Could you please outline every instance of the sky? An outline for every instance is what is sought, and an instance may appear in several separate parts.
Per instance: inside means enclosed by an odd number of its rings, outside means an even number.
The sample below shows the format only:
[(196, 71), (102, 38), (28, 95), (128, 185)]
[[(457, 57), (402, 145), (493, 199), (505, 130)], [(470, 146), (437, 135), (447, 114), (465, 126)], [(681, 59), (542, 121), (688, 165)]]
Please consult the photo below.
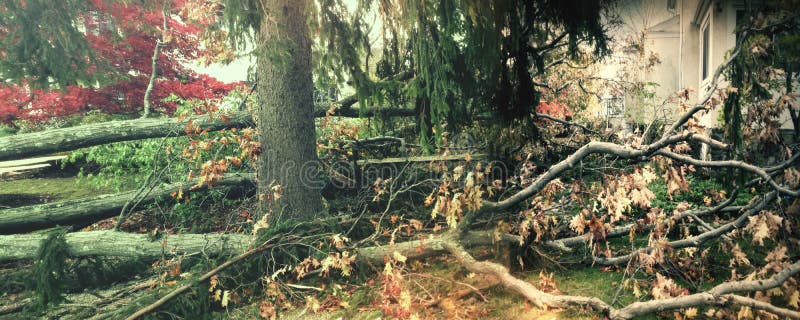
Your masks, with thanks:
[[(249, 67), (255, 65), (255, 60), (248, 56), (239, 57), (229, 64), (214, 63), (208, 66), (203, 66), (198, 64), (190, 65), (189, 67), (196, 72), (210, 75), (221, 81), (229, 83), (247, 80), (247, 72)], [(366, 21), (376, 23), (371, 31), (370, 38), (374, 40), (376, 39), (380, 39), (380, 24), (379, 26), (380, 20), (367, 17)], [(352, 12), (357, 8), (357, 0), (342, 0), (347, 9)]]

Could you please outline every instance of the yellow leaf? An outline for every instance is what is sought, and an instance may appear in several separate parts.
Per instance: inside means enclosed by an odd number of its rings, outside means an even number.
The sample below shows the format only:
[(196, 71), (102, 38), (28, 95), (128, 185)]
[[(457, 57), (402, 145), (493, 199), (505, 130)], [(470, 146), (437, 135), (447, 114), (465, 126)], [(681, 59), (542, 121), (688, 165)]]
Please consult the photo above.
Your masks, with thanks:
[(221, 304), (221, 305), (223, 308), (227, 308), (228, 305), (230, 300), (230, 290), (225, 290), (222, 295)]
[(795, 290), (788, 298), (788, 305), (796, 309), (800, 308), (800, 305), (797, 303), (800, 302), (800, 290)]
[(221, 299), (222, 291), (219, 289), (217, 289), (214, 293), (214, 301), (221, 301), (222, 297)]
[(313, 313), (316, 313), (320, 311), (321, 307), (320, 303), (319, 302), (315, 297), (311, 296), (306, 296), (306, 307), (310, 309)]
[(394, 260), (398, 262), (405, 263), (407, 259), (407, 257), (406, 257), (397, 251), (394, 251), (393, 256)]
[(690, 308), (685, 310), (684, 315), (686, 318), (691, 319), (697, 316), (698, 310), (697, 308)]

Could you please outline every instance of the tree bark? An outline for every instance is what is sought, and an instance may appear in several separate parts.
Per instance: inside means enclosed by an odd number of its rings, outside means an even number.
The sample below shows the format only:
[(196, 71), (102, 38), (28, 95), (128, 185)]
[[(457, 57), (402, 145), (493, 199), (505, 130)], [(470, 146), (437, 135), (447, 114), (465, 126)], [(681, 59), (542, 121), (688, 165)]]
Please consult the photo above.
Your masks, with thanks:
[[(0, 234), (22, 233), (62, 225), (84, 225), (119, 215), (121, 209), (137, 193), (136, 189), (128, 192), (60, 202), (0, 210)], [(140, 203), (147, 204), (169, 197), (172, 192), (176, 192), (181, 189), (188, 190), (197, 182), (185, 182), (157, 187), (146, 193)], [(215, 186), (240, 186), (245, 187), (254, 183), (252, 175), (241, 175), (228, 177), (219, 181)]]
[(277, 206), (276, 212), (292, 212), (291, 218), (302, 220), (312, 218), (323, 210), (320, 191), (325, 184), (317, 178), (318, 164), (316, 149), (313, 94), (314, 90), (311, 71), (311, 44), (306, 23), (307, 0), (275, 0), (266, 2), (258, 36), (257, 52), (258, 88), (258, 103), (256, 120), (259, 133), (259, 138), (263, 151), (259, 158), (257, 174), (259, 195), (272, 194), (271, 187), (276, 184), (284, 188), (277, 203), (267, 204), (269, 197), (260, 197), (261, 214), (266, 214), (269, 206)]
[[(65, 238), (70, 256), (75, 257), (100, 256), (114, 256), (146, 259), (166, 255), (202, 252), (209, 255), (230, 254), (239, 254), (248, 248), (253, 237), (246, 234), (188, 234), (164, 235), (162, 239), (152, 240), (145, 234), (136, 234), (107, 230), (66, 233)], [(411, 259), (416, 259), (433, 256), (447, 252), (442, 243), (453, 240), (452, 235), (443, 234), (420, 240), (415, 240), (388, 245), (360, 248), (353, 250), (359, 262), (370, 263), (383, 263), (385, 256), (390, 256), (397, 252)], [(47, 234), (17, 234), (15, 235), (0, 235), (0, 262), (35, 259), (42, 240), (47, 238)], [(490, 245), (494, 242), (493, 231), (474, 231), (459, 239), (460, 243), (466, 247)], [(162, 248), (162, 241), (166, 243), (166, 247)]]
[[(209, 255), (215, 255), (242, 252), (249, 244), (251, 237), (240, 234), (188, 234), (166, 235), (159, 239), (151, 240), (147, 234), (136, 234), (112, 231), (91, 231), (70, 233), (65, 236), (69, 255), (73, 257), (100, 256), (112, 256), (138, 258), (143, 259), (182, 254), (188, 254), (202, 252)], [(39, 247), (43, 240), (47, 238), (48, 234), (24, 234), (22, 235), (10, 235), (0, 236), (0, 261), (35, 259)]]

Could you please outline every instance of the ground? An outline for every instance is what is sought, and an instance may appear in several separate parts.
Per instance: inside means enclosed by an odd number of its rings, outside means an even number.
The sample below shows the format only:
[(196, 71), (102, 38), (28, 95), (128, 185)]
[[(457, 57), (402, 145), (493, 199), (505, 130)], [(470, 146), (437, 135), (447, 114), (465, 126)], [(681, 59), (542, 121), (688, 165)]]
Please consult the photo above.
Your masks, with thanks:
[[(448, 319), (459, 318), (488, 319), (596, 319), (597, 314), (573, 309), (567, 310), (544, 310), (533, 307), (523, 297), (500, 286), (492, 279), (469, 273), (450, 257), (443, 256), (422, 261), (409, 263), (406, 267), (405, 284), (415, 297), (414, 308), (423, 319)], [(0, 206), (14, 207), (39, 203), (68, 200), (114, 192), (111, 188), (92, 189), (73, 174), (52, 170), (37, 173), (25, 179), (5, 180), (0, 182)], [(557, 265), (542, 259), (537, 265), (527, 266), (524, 271), (518, 271), (515, 275), (541, 287), (541, 274), (552, 274), (557, 288), (561, 293), (597, 297), (605, 301), (612, 301), (622, 280), (622, 272), (610, 270), (604, 271), (599, 267), (587, 267), (583, 264), (567, 265)], [(300, 306), (282, 315), (290, 319), (337, 319), (342, 317), (342, 311), (323, 311), (315, 314)], [(358, 313), (347, 315), (360, 319), (378, 319), (381, 315), (377, 306), (364, 303), (359, 306)], [(254, 306), (241, 306), (235, 310), (230, 310), (229, 315), (252, 315)], [(479, 258), (491, 260), (494, 256), (492, 248), (483, 248), (474, 252)], [(617, 302), (625, 304), (632, 302), (634, 298), (627, 290), (622, 290)], [(380, 286), (376, 284), (371, 287), (380, 292)]]

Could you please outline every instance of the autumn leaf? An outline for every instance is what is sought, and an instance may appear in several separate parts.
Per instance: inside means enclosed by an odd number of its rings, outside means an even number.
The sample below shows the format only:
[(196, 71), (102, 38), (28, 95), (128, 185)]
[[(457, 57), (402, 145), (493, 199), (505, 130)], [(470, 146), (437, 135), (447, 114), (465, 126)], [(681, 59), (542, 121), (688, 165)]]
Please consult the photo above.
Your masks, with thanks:
[(796, 289), (795, 289), (793, 293), (787, 298), (787, 304), (795, 309), (800, 309), (800, 304), (799, 306), (800, 300), (800, 290)]
[(222, 293), (221, 305), (223, 308), (227, 308), (229, 304), (231, 296), (231, 294), (230, 290), (224, 290), (223, 295)]
[(651, 294), (655, 300), (661, 299), (665, 299), (686, 294), (685, 290), (678, 285), (671, 279), (664, 276), (659, 273), (656, 273), (656, 278), (652, 285)]
[(588, 221), (584, 218), (584, 211), (588, 212), (588, 210), (584, 209), (573, 217), (570, 222), (570, 228), (574, 231), (579, 235), (583, 234), (587, 225), (588, 225)]
[(259, 316), (264, 319), (276, 319), (276, 310), (275, 306), (271, 303), (266, 301), (262, 301), (259, 306)]
[(310, 295), (309, 295), (307, 296), (306, 297), (306, 308), (310, 309), (313, 313), (317, 313), (320, 311), (321, 307), (320, 303), (314, 296)]
[(752, 242), (759, 245), (765, 245), (763, 240), (770, 237), (778, 231), (782, 223), (783, 219), (782, 217), (776, 215), (769, 211), (762, 211), (762, 213), (755, 216), (748, 217), (749, 221), (748, 225), (744, 229), (745, 231), (750, 233), (753, 237)]
[(209, 287), (208, 292), (213, 292), (214, 290), (217, 286), (219, 282), (219, 279), (217, 275), (213, 275), (210, 279), (209, 283)]
[(643, 190), (635, 189), (631, 190), (629, 195), (632, 202), (639, 207), (644, 209), (648, 209), (652, 203), (651, 201), (655, 198), (655, 194), (650, 190), (646, 188), (641, 189)]
[(397, 251), (394, 251), (393, 254), (393, 259), (398, 262), (403, 263), (404, 263), (407, 261), (407, 257), (406, 257)]

